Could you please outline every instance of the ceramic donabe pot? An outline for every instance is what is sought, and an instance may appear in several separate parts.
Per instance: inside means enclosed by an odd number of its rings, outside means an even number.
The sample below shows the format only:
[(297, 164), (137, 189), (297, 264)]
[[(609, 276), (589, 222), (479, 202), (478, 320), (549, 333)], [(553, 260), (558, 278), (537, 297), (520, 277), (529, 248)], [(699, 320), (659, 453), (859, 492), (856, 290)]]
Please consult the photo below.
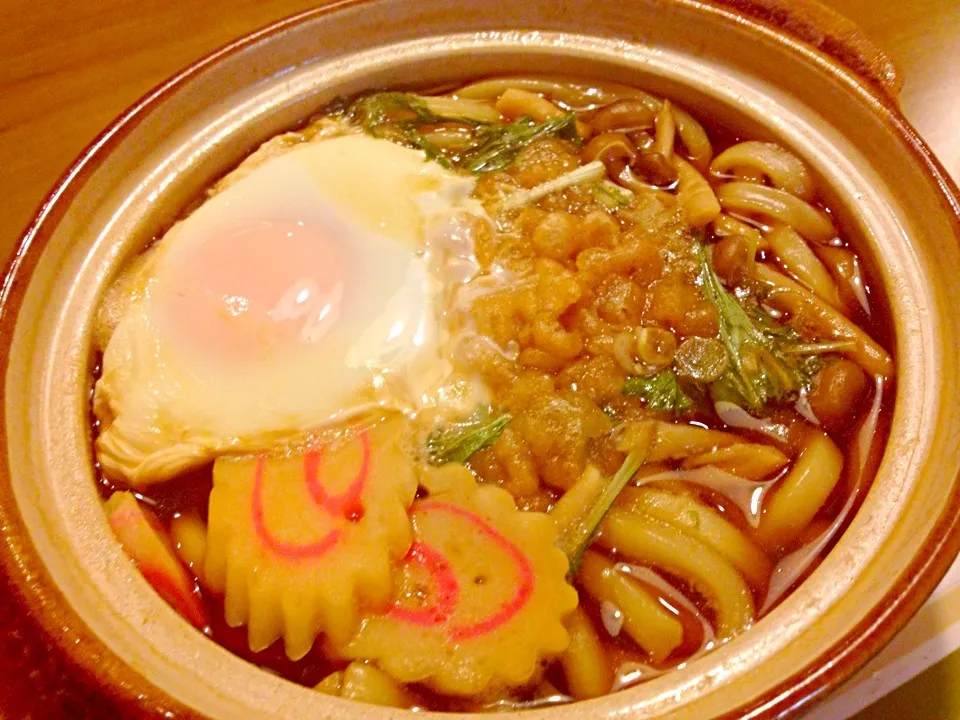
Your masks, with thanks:
[(807, 581), (754, 628), (706, 656), (633, 689), (588, 702), (525, 713), (524, 718), (690, 717), (773, 716), (802, 706), (843, 681), (902, 626), (946, 570), (957, 549), (960, 408), (956, 360), (960, 355), (960, 286), (951, 276), (960, 265), (957, 191), (889, 99), (897, 80), (889, 64), (842, 21), (808, 2), (795, 6), (763, 0), (735, 0), (718, 5), (688, 0), (531, 0), (511, 3), (482, 0), (369, 0), (327, 6), (243, 39), (184, 72), (141, 101), (98, 139), (63, 178), (31, 225), (3, 284), (0, 360), (5, 383), (1, 416), (0, 525), (4, 532), (4, 563), (33, 615), (87, 676), (143, 715), (183, 714), (224, 718), (390, 718), (403, 713), (330, 698), (264, 673), (189, 629), (136, 572), (107, 527), (93, 479), (89, 419), (91, 318), (100, 292), (119, 268), (211, 183), (263, 140), (301, 121), (333, 98), (371, 87), (424, 85), (505, 72), (570, 74), (628, 83), (664, 95), (747, 136), (776, 138), (799, 152), (820, 176), (829, 202), (871, 263), (890, 300), (898, 381), (890, 441), (871, 490), (846, 534)]

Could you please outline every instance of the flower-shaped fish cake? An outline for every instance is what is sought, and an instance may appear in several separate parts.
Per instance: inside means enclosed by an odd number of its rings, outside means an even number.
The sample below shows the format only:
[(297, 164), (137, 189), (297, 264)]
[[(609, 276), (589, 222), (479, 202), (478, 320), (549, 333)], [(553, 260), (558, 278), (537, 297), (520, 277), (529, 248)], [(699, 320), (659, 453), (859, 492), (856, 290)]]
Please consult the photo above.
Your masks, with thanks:
[(208, 542), (203, 575), (209, 588), (223, 593), (226, 621), (233, 627), (247, 625), (250, 649), (260, 651), (282, 636), (287, 655), (294, 660), (306, 655), (319, 634), (344, 642), (356, 632), (361, 614), (382, 609), (389, 604), (395, 565), (408, 551), (412, 538), (407, 510), (416, 494), (417, 481), (413, 465), (403, 447), (405, 421), (396, 418), (350, 434), (332, 443), (285, 456), (252, 456), (218, 459), (214, 466), (214, 486), (210, 496)]
[(415, 538), (396, 584), (393, 605), (388, 611), (364, 617), (359, 633), (341, 651), (347, 658), (372, 660), (398, 681), (423, 683), (440, 693), (473, 697), (496, 688), (521, 686), (533, 680), (542, 660), (560, 654), (570, 641), (562, 620), (577, 604), (577, 593), (566, 581), (567, 559), (557, 546), (554, 524), (546, 514), (519, 511), (509, 493), (497, 487), (478, 485), (471, 473), (461, 465), (451, 464), (423, 471), (420, 482), (430, 495), (415, 502), (410, 509)]

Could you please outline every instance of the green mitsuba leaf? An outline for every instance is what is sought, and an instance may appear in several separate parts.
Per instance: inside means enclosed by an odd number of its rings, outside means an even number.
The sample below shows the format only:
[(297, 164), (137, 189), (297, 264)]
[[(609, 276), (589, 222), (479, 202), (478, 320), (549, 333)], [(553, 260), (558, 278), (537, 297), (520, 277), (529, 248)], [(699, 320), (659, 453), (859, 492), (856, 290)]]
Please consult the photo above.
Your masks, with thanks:
[(638, 397), (645, 401), (647, 407), (654, 410), (681, 414), (693, 407), (693, 402), (680, 385), (676, 375), (672, 369), (667, 368), (649, 376), (632, 376), (628, 378), (622, 392), (627, 395)]
[(467, 421), (440, 426), (427, 437), (426, 450), (428, 461), (434, 465), (441, 465), (450, 462), (464, 462), (477, 452), (496, 443), (513, 418), (508, 413), (496, 414), (490, 407), (478, 409)]

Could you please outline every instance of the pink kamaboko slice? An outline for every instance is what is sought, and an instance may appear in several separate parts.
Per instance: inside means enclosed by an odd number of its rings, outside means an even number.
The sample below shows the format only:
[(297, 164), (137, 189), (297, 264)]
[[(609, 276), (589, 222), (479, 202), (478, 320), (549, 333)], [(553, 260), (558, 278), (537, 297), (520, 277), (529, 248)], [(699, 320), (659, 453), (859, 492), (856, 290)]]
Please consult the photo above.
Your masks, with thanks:
[(162, 598), (193, 625), (202, 630), (208, 626), (205, 608), (194, 582), (178, 558), (169, 537), (154, 513), (138, 501), (132, 493), (125, 491), (112, 493), (105, 506), (108, 522), (125, 551), (134, 562), (146, 580)]
[(362, 613), (383, 610), (390, 600), (394, 565), (408, 552), (413, 537), (406, 512), (416, 493), (417, 481), (413, 466), (404, 450), (407, 421), (396, 417), (370, 427), (349, 431), (337, 440), (283, 456), (250, 456), (218, 459), (214, 466), (214, 486), (210, 496), (204, 581), (213, 591), (223, 593), (225, 618), (230, 627), (247, 626), (249, 648), (260, 652), (282, 637), (287, 655), (293, 660), (305, 656), (320, 633), (344, 642), (355, 633)]
[(422, 683), (439, 692), (459, 696), (475, 696), (497, 688), (522, 686), (534, 680), (542, 661), (560, 654), (570, 641), (562, 620), (577, 605), (577, 594), (565, 579), (569, 563), (558, 547), (554, 524), (545, 514), (519, 511), (510, 495), (500, 488), (478, 485), (471, 473), (459, 464), (423, 471), (420, 482), (430, 495), (415, 502), (410, 509), (415, 538), (398, 577), (392, 605), (387, 611), (366, 616), (359, 632), (340, 652), (348, 658), (371, 660), (397, 680)]

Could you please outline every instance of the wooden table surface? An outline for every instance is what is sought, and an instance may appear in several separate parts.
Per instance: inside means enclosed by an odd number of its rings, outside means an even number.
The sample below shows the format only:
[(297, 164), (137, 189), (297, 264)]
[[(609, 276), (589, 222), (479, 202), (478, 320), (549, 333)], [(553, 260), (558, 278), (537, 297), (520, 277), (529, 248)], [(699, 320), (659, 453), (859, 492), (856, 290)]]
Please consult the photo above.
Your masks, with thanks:
[[(317, 4), (317, 0), (77, 0), (0, 0), (0, 227), (0, 262), (4, 262), (36, 207), (64, 169), (95, 135), (135, 99), (182, 67), (228, 41), (272, 21)], [(892, 56), (907, 78), (901, 96), (902, 108), (954, 176), (960, 180), (960, 0), (829, 0), (832, 5), (852, 18)], [(14, 608), (6, 581), (0, 576), (0, 718), (115, 718), (117, 713), (106, 700), (91, 695), (49, 649)], [(907, 693), (890, 715), (881, 710), (871, 716), (909, 720), (932, 717), (927, 710), (915, 715), (926, 686), (914, 686), (915, 699)], [(960, 684), (960, 659), (941, 666), (932, 682)]]

